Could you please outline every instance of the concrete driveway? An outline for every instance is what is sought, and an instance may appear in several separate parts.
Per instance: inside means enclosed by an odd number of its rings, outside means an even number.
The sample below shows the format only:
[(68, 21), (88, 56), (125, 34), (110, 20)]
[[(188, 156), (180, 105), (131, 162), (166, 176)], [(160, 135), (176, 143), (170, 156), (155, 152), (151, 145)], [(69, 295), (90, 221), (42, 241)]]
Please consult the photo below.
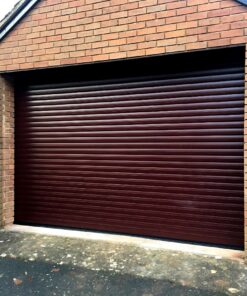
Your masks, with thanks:
[(108, 241), (104, 239), (91, 239), (89, 234), (87, 239), (30, 233), (6, 230), (0, 230), (0, 296), (26, 296), (40, 295), (44, 296), (57, 295), (65, 296), (70, 295), (79, 296), (168, 296), (180, 296), (247, 295), (247, 267), (241, 259), (237, 258), (229, 259), (218, 255), (214, 256), (207, 254), (198, 254), (156, 247), (153, 239), (151, 245), (148, 240), (143, 244), (134, 243), (127, 239)]

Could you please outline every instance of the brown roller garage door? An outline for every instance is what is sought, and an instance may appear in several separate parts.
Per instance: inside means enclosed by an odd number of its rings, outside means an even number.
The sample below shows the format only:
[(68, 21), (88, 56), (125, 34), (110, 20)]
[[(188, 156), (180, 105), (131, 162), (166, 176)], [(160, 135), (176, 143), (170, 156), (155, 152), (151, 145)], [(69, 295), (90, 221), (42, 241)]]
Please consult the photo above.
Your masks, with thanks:
[(196, 72), (172, 76), (156, 76), (123, 81), (108, 80), (86, 83), (47, 85), (31, 85), (16, 99), (16, 222), (53, 225), (164, 237), (174, 239), (241, 246), (243, 245), (243, 118), (244, 76), (242, 68), (234, 67)]

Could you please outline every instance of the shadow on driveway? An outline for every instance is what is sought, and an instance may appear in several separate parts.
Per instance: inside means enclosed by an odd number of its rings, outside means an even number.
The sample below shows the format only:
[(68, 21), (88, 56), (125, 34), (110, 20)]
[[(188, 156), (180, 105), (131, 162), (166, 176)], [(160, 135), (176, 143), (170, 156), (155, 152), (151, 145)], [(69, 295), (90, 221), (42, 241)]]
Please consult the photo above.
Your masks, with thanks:
[[(44, 296), (59, 295), (63, 296), (67, 295), (80, 296), (135, 296), (139, 295), (146, 296), (158, 296), (162, 295), (169, 296), (181, 295), (186, 296), (212, 296), (212, 292), (205, 290), (192, 288), (180, 285), (180, 284), (164, 280), (156, 280), (111, 272), (101, 271), (94, 271), (83, 268), (77, 268), (73, 266), (65, 265), (59, 267), (39, 261), (31, 262), (27, 262), (15, 259), (2, 259), (0, 262), (0, 296), (24, 296), (39, 295)], [(222, 293), (216, 293), (221, 296), (228, 294)]]

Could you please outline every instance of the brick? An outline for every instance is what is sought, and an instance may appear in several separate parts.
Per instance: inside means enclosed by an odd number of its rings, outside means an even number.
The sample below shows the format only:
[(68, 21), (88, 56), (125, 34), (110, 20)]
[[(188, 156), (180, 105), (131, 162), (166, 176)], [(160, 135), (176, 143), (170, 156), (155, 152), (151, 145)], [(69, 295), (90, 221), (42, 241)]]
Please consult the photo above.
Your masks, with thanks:
[(198, 22), (196, 21), (188, 21), (184, 23), (177, 24), (177, 30), (183, 29), (192, 28), (198, 27)]
[(210, 26), (215, 25), (220, 23), (220, 18), (207, 18), (209, 19), (205, 19), (199, 20), (199, 27), (202, 26)]
[(161, 54), (165, 52), (164, 48), (162, 47), (158, 47), (154, 48), (146, 49), (146, 55), (152, 55)]
[(220, 39), (216, 40), (208, 41), (208, 46), (211, 47), (222, 46), (229, 45), (231, 44), (230, 39), (231, 38), (226, 38), (224, 39)]
[(194, 28), (186, 29), (186, 35), (198, 35), (205, 34), (207, 32), (207, 28), (205, 27), (196, 27), (198, 28)]
[(63, 34), (62, 37), (63, 41), (65, 39), (72, 39), (77, 37), (77, 34), (75, 33), (69, 33), (67, 34)]
[(247, 28), (247, 20), (241, 20), (243, 21), (239, 21), (232, 23), (231, 24), (231, 29), (232, 29)]
[(169, 53), (174, 52), (182, 52), (186, 50), (186, 49), (185, 45), (170, 45), (172, 46), (167, 46), (166, 49), (167, 54), (169, 51)]
[(161, 4), (163, 5), (159, 5), (148, 7), (147, 8), (147, 13), (156, 12), (166, 11), (167, 7), (167, 4)]
[(193, 14), (197, 12), (197, 8), (196, 6), (193, 6), (189, 7), (184, 7), (176, 10), (176, 14), (179, 15), (186, 15)]
[(158, 47), (162, 46), (167, 48), (167, 46), (173, 45), (177, 44), (177, 39), (175, 38), (171, 38), (173, 39), (165, 39), (157, 41), (157, 45)]
[(198, 36), (184, 36), (186, 37), (181, 37), (177, 38), (176, 42), (178, 45), (183, 44), (195, 42), (196, 44), (198, 40), (200, 40)]
[(143, 56), (147, 53), (146, 52), (143, 48), (143, 50), (138, 50), (128, 51), (127, 53), (127, 57), (131, 58), (134, 57)]
[(128, 57), (127, 56), (126, 52), (118, 52), (114, 53), (110, 53), (110, 58), (113, 59), (120, 59)]
[(154, 20), (155, 18), (155, 14), (153, 13), (148, 13), (150, 14), (146, 14), (138, 15), (136, 18), (137, 22), (141, 22), (150, 20)]
[(72, 14), (77, 12), (75, 11), (77, 11), (75, 7), (72, 8), (64, 9), (63, 9), (61, 13), (61, 15), (64, 15), (62, 16), (67, 15)]
[(199, 42), (187, 43), (186, 46), (186, 50), (193, 50), (205, 48), (207, 47), (207, 42), (206, 42), (202, 41), (204, 42)]
[(144, 36), (134, 36), (136, 37), (131, 37), (127, 38), (127, 43), (137, 43), (142, 42), (146, 39), (145, 38)]
[(158, 0), (142, 0), (144, 1), (140, 1), (139, 6), (140, 7), (144, 7), (156, 5), (158, 4)]
[(233, 29), (235, 30), (230, 30), (221, 32), (221, 37), (224, 38), (230, 37), (231, 38), (235, 37), (244, 36), (244, 30), (242, 29)]
[(156, 28), (154, 27), (149, 27), (151, 28), (140, 29), (137, 31), (137, 35), (147, 35), (152, 34), (156, 32)]
[(216, 32), (228, 30), (230, 29), (230, 25), (228, 24), (219, 24), (217, 25), (213, 25), (208, 27), (208, 32)]
[(231, 12), (229, 8), (224, 8), (226, 9), (214, 10), (208, 12), (208, 16), (209, 18), (213, 17), (228, 16), (229, 16)]
[(185, 30), (175, 30), (177, 31), (166, 32), (165, 34), (165, 38), (172, 38), (185, 36)]
[(119, 33), (109, 33), (111, 34), (106, 34), (102, 36), (102, 40), (108, 40), (117, 39), (119, 35), (117, 34)]
[(176, 24), (169, 24), (171, 25), (166, 25), (157, 27), (157, 31), (158, 33), (161, 32), (176, 32)]
[(208, 13), (206, 12), (195, 12), (197, 13), (187, 14), (186, 17), (187, 21), (200, 20), (209, 18), (208, 17)]
[(185, 0), (181, 0), (183, 1), (176, 1), (172, 2), (171, 0), (170, 4), (168, 1), (166, 8), (167, 6), (167, 9), (175, 9), (183, 7), (185, 7), (187, 4)]
[(182, 16), (176, 16), (168, 18), (166, 21), (167, 24), (180, 23), (184, 23), (186, 20), (186, 16), (184, 15), (180, 15)]
[(220, 33), (218, 32), (212, 32), (214, 33), (202, 34), (199, 36), (199, 41), (202, 41), (215, 40), (220, 38)]
[(201, 5), (198, 5), (198, 10), (199, 12), (202, 11), (219, 10), (220, 8), (220, 2), (218, 1), (214, 2), (213, 2), (206, 4), (205, 3)]

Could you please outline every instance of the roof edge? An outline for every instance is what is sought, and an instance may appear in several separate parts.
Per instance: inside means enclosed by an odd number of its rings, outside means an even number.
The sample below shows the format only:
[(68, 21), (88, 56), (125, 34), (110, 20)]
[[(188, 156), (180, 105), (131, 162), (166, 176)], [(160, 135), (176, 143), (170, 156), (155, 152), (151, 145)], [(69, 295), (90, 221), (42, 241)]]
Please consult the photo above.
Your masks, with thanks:
[(247, 0), (235, 0), (241, 3), (242, 4), (247, 6)]
[(6, 15), (6, 16), (0, 23), (0, 41), (12, 30), (22, 17), (23, 18), (26, 14), (39, 0), (23, 0), (16, 4), (16, 5), (10, 13)]

